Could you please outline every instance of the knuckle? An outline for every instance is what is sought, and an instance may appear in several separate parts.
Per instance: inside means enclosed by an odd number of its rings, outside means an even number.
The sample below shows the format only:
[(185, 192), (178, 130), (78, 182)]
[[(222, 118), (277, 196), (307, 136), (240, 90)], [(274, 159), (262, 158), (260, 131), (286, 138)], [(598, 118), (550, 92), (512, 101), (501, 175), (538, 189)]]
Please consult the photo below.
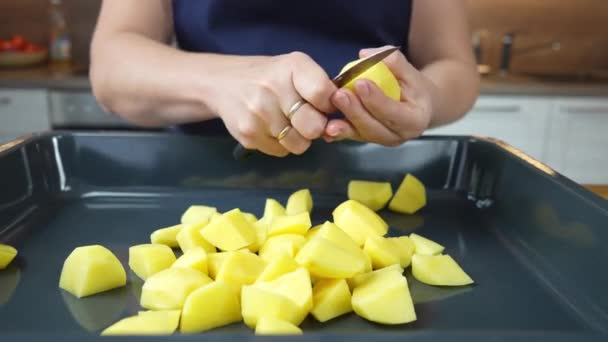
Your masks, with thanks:
[(251, 144), (256, 136), (257, 134), (257, 128), (254, 120), (250, 119), (244, 119), (239, 122), (237, 127), (238, 133), (242, 140), (243, 146), (247, 143)]
[(303, 62), (307, 62), (311, 60), (311, 56), (310, 58), (306, 53), (299, 51), (296, 51), (292, 52), (287, 55), (290, 61), (297, 63)]
[(256, 89), (249, 97), (247, 104), (247, 108), (251, 113), (256, 114), (261, 114), (265, 111), (265, 107), (268, 102), (270, 95), (270, 89), (265, 86), (261, 86), (256, 88)]
[(312, 143), (308, 140), (303, 140), (299, 142), (295, 144), (294, 144), (293, 148), (291, 152), (297, 155), (301, 155), (305, 152), (307, 151), (311, 144)]

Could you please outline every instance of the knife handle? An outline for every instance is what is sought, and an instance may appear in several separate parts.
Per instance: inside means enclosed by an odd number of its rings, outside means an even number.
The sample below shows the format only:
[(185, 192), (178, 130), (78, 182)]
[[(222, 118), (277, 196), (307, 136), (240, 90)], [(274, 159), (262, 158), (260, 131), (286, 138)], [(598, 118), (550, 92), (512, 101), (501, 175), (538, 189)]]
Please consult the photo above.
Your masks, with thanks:
[(239, 160), (241, 160), (255, 153), (255, 150), (251, 150), (247, 149), (242, 145), (238, 143), (233, 150), (232, 154), (233, 154), (234, 159)]

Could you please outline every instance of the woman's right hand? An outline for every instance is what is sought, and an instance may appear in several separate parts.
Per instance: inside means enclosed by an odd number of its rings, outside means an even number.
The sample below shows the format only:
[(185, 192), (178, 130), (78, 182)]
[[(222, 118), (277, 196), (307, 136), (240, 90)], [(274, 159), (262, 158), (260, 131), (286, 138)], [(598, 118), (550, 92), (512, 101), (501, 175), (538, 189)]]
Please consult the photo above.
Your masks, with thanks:
[[(311, 141), (322, 136), (326, 127), (327, 119), (326, 113), (333, 113), (335, 109), (331, 102), (331, 96), (337, 89), (323, 69), (308, 56), (299, 52), (271, 57), (256, 56), (231, 58), (224, 66), (203, 76), (212, 82), (213, 89), (206, 89), (212, 95), (204, 101), (222, 119), (232, 136), (248, 149), (255, 149), (274, 156), (285, 156), (290, 153), (301, 154), (309, 148)], [(289, 121), (287, 114), (300, 99), (307, 102), (295, 111)], [(285, 137), (279, 140), (278, 136), (288, 125), (292, 126)]]

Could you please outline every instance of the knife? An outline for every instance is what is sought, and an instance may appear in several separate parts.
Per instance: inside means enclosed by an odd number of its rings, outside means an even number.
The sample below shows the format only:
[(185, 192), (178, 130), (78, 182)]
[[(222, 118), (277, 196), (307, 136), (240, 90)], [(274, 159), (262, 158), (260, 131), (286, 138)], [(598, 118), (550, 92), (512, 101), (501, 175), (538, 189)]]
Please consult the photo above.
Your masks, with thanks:
[[(365, 58), (358, 61), (351, 67), (338, 75), (331, 80), (337, 88), (341, 88), (366, 71), (387, 57), (395, 51), (399, 50), (401, 47), (391, 47), (377, 52)], [(246, 157), (254, 152), (256, 150), (248, 150), (239, 143), (233, 150), (233, 157), (238, 160)]]

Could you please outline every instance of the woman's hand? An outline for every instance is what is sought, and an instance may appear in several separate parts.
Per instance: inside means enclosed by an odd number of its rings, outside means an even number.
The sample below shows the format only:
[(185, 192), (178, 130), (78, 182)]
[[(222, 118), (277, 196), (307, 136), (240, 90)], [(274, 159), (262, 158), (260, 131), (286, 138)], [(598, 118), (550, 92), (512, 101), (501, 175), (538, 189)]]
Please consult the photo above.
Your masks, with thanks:
[[(326, 114), (336, 110), (331, 101), (331, 97), (336, 88), (323, 69), (304, 53), (295, 52), (289, 54), (272, 57), (237, 57), (209, 76), (215, 89), (207, 101), (211, 109), (223, 120), (229, 131), (245, 148), (258, 150), (274, 156), (284, 156), (289, 153), (300, 154), (306, 151), (313, 140), (323, 136), (327, 122)], [(276, 139), (289, 124), (293, 127), (283, 139)], [(293, 112), (293, 107), (299, 100), (306, 100), (305, 104)], [(288, 119), (291, 110), (294, 114)]]
[[(401, 101), (395, 101), (387, 96), (372, 82), (368, 80), (360, 80), (355, 83), (355, 93), (345, 89), (341, 89), (335, 92), (332, 97), (332, 103), (344, 114), (345, 119), (332, 120), (327, 126), (324, 137), (327, 142), (346, 139), (377, 143), (388, 146), (397, 146), (410, 139), (420, 136), (430, 125), (433, 115), (434, 108), (439, 100), (436, 87), (429, 79), (409, 63), (401, 52), (396, 52), (387, 57), (384, 62), (394, 74), (400, 84), (401, 92)], [(363, 49), (359, 54), (363, 58), (379, 50), (377, 49)]]

